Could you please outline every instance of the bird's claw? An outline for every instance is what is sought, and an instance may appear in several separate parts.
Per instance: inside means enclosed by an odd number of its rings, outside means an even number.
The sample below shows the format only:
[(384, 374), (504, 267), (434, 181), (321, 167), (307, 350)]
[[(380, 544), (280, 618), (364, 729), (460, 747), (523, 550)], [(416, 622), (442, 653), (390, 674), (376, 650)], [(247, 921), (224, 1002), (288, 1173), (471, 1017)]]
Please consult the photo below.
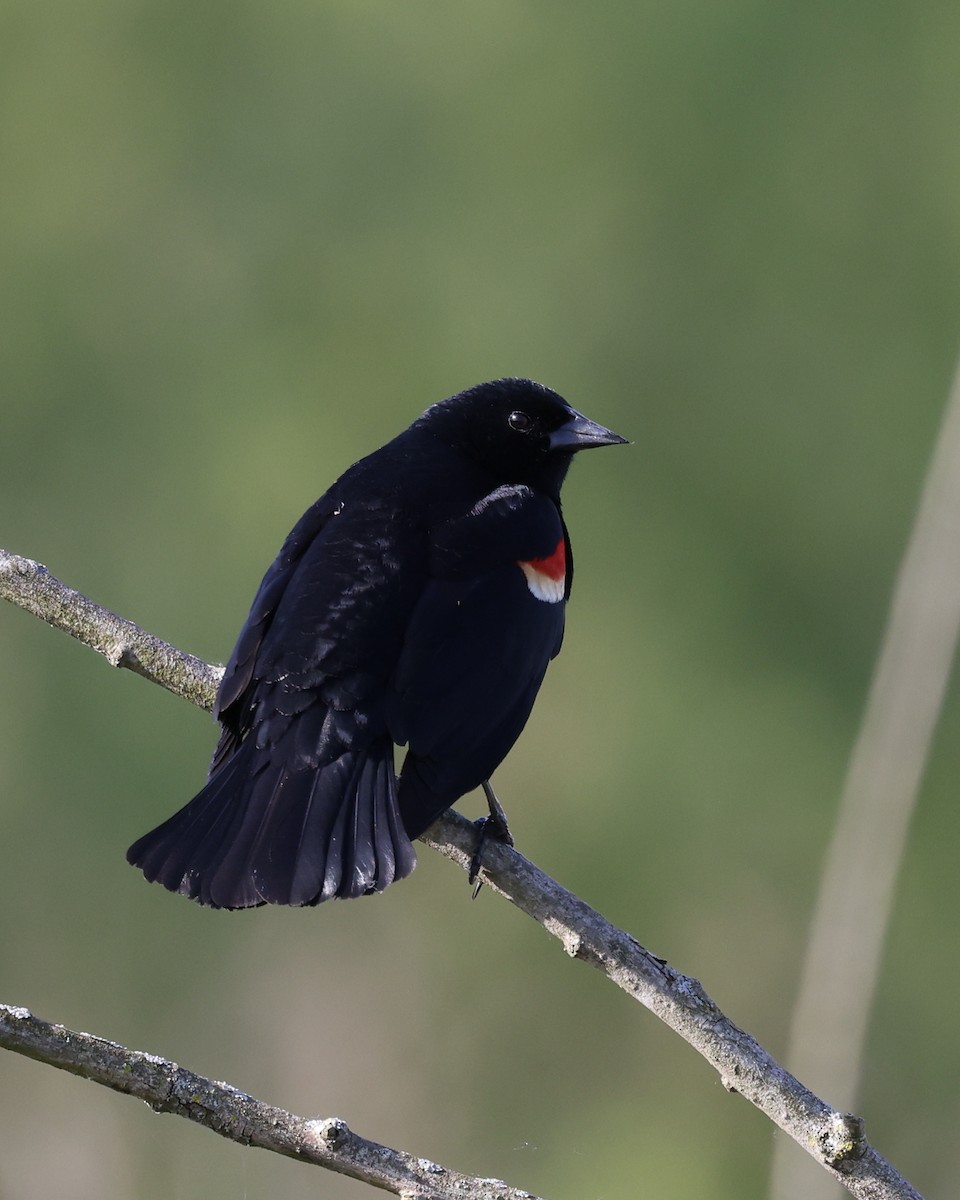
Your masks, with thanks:
[(488, 816), (479, 819), (473, 823), (478, 832), (478, 836), (468, 875), (468, 882), (473, 886), (472, 899), (476, 899), (484, 881), (480, 877), (483, 852), (487, 842), (491, 840), (510, 846), (515, 844), (509, 829), (505, 813), (489, 783), (485, 782), (483, 786), (490, 812)]

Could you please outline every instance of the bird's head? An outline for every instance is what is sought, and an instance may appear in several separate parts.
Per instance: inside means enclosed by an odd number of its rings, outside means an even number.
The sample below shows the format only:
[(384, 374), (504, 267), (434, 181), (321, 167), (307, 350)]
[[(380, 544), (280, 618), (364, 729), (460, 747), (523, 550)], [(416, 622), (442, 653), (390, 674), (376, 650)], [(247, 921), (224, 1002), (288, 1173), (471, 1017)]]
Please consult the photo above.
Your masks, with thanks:
[(533, 381), (519, 378), (508, 378), (478, 385), (432, 406), (414, 424), (467, 455), (502, 482), (527, 485), (552, 495), (558, 494), (574, 453), (585, 448), (626, 443), (625, 439), (577, 412), (557, 393)]

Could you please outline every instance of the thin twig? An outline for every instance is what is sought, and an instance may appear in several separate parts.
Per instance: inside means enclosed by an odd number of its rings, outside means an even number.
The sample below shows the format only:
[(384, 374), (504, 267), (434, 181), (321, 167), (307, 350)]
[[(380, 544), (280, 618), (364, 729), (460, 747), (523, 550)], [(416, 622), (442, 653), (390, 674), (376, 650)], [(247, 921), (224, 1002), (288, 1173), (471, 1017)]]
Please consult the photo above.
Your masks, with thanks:
[(146, 1101), (155, 1111), (174, 1113), (197, 1123), (233, 1141), (266, 1149), (343, 1174), (400, 1196), (428, 1200), (538, 1200), (530, 1193), (511, 1188), (501, 1181), (464, 1176), (425, 1159), (359, 1137), (340, 1118), (308, 1119), (266, 1104), (225, 1084), (207, 1079), (162, 1058), (129, 1049), (112, 1042), (40, 1020), (25, 1009), (0, 1005), (0, 1046)]
[[(860, 1119), (831, 1108), (787, 1072), (749, 1035), (724, 1016), (695, 979), (682, 976), (508, 846), (488, 840), (483, 853), (483, 879), (559, 939), (568, 954), (597, 968), (687, 1040), (719, 1073), (724, 1086), (743, 1095), (803, 1147), (854, 1196), (864, 1200), (921, 1200), (920, 1196), (865, 1139)], [(28, 565), (21, 578), (42, 578), (43, 587), (26, 599), (26, 586), (13, 593), (4, 586), (4, 562), (14, 557), (0, 553), (0, 592), (46, 621), (45, 606), (51, 604), (57, 627), (64, 627), (62, 612), (78, 596), (47, 573), (31, 575), (29, 560), (14, 560)], [(476, 828), (462, 816), (450, 810), (422, 837), (424, 841), (468, 871), (476, 844)], [(200, 662), (190, 685), (173, 688), (203, 707), (211, 707), (217, 677), (216, 670)], [(97, 606), (81, 597), (92, 647), (100, 649), (103, 638), (97, 623)], [(191, 676), (190, 658), (168, 647), (179, 672)], [(155, 677), (163, 686), (163, 656), (158, 656)], [(120, 619), (104, 611), (107, 629)], [(75, 625), (67, 630), (86, 641)]]

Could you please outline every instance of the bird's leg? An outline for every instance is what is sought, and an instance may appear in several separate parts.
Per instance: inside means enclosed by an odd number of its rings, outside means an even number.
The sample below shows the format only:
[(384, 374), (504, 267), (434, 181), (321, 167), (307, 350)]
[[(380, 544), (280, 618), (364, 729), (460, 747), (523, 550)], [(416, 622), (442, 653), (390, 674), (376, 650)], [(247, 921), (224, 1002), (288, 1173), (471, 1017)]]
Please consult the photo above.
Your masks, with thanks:
[(476, 898), (482, 886), (482, 881), (479, 877), (483, 850), (488, 840), (494, 840), (513, 847), (514, 842), (508, 826), (506, 815), (489, 781), (485, 780), (482, 785), (489, 809), (489, 816), (481, 818), (474, 823), (478, 829), (478, 841), (472, 858), (468, 880), (474, 887), (472, 898)]

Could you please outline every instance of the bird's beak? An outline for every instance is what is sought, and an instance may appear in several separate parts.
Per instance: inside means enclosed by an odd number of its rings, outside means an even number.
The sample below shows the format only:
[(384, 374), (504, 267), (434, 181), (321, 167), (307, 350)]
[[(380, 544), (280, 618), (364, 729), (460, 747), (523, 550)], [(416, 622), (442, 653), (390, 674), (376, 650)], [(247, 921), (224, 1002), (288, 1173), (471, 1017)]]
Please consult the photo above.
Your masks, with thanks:
[(626, 439), (577, 412), (573, 411), (570, 419), (558, 429), (549, 435), (549, 445), (551, 450), (563, 449), (573, 451), (598, 446), (621, 444), (628, 444)]

